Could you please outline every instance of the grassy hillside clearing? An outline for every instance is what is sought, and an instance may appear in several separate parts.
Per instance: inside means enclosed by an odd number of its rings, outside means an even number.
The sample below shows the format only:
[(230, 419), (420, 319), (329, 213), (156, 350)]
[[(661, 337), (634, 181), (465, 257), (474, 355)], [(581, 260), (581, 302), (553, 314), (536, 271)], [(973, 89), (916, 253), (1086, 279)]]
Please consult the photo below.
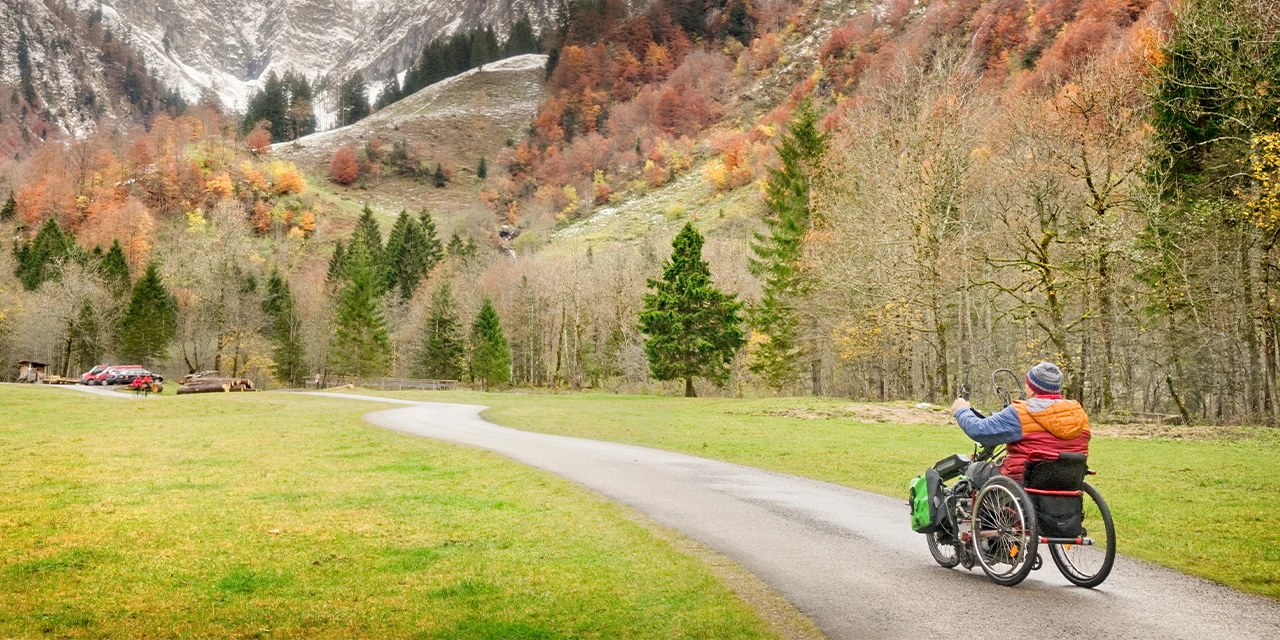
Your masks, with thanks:
[[(904, 405), (860, 405), (837, 399), (794, 398), (772, 399), (691, 399), (646, 396), (485, 394), (466, 392), (360, 392), (414, 399), (465, 402), (490, 406), (485, 416), (500, 424), (522, 429), (649, 446), (819, 479), (905, 499), (907, 481), (941, 458), (955, 452), (969, 453), (973, 446), (943, 412), (920, 411)], [(1280, 431), (1262, 428), (1213, 431), (1192, 428), (1128, 429), (1100, 426), (1091, 448), (1091, 466), (1100, 473), (1090, 481), (1101, 490), (1114, 512), (1120, 552), (1254, 593), (1280, 599)], [(902, 527), (909, 526), (904, 505)]]
[(0, 393), (5, 410), (0, 422), (0, 582), (0, 637), (129, 637), (712, 638), (770, 638), (766, 625), (699, 562), (627, 517), (626, 512), (569, 483), (486, 453), (382, 431), (360, 420), (370, 403), (272, 394), (244, 394), (120, 400), (58, 390), (7, 386)]
[[(427, 207), (447, 220), (460, 209), (477, 206), (480, 184), (474, 173), (481, 157), (496, 171), (496, 157), (509, 140), (522, 139), (544, 95), (545, 56), (525, 55), (496, 62), (438, 82), (350, 126), (317, 133), (291, 143), (277, 145), (272, 153), (296, 163), (309, 175), (309, 182), (322, 193), (358, 206), (367, 203), (390, 217), (403, 208), (415, 210)], [(427, 181), (397, 176), (385, 170), (382, 176), (347, 188), (328, 182), (329, 163), (337, 149), (351, 143), (361, 155), (366, 144), (377, 138), (382, 144), (384, 153), (390, 153), (394, 143), (404, 142), (434, 168), (436, 161), (452, 167), (454, 176), (449, 186), (438, 190)]]

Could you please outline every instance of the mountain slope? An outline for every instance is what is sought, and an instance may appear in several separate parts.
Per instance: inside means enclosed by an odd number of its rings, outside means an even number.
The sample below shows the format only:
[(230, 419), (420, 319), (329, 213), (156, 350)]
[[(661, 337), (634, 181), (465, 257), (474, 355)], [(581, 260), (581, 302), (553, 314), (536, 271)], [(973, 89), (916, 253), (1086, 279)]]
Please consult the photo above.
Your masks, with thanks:
[(163, 88), (151, 78), (133, 48), (107, 33), (89, 12), (78, 12), (54, 0), (2, 0), (0, 4), (0, 85), (4, 90), (0, 97), (0, 154), (10, 158), (19, 147), (38, 142), (52, 132), (64, 131), (78, 136), (93, 130), (101, 118), (123, 118), (148, 115), (163, 106)]
[[(315, 134), (275, 147), (274, 155), (293, 161), (313, 177), (312, 184), (326, 185), (330, 161), (340, 146), (353, 145), (364, 164), (371, 148), (379, 150), (380, 174), (348, 189), (329, 183), (335, 197), (357, 205), (368, 203), (383, 212), (427, 207), (451, 219), (460, 211), (478, 207), (479, 182), (475, 180), (475, 171), (481, 157), (491, 165), (508, 141), (522, 138), (544, 96), (545, 55), (523, 55), (496, 62), (436, 83), (352, 125)], [(439, 164), (451, 174), (447, 187), (436, 189), (425, 175), (401, 173), (391, 166), (397, 145), (403, 149), (408, 158), (395, 166), (411, 162), (429, 173)]]
[[(295, 71), (313, 78), (328, 75), (338, 78), (359, 70), (372, 80), (407, 68), (430, 40), (477, 26), (492, 25), (501, 35), (514, 22), (527, 15), (535, 25), (545, 24), (551, 17), (552, 0), (503, 0), (499, 2), (464, 0), (107, 0), (103, 5), (104, 19), (129, 35), (164, 81), (178, 88), (191, 100), (207, 89), (215, 93), (227, 107), (239, 110), (267, 72)], [(97, 6), (96, 0), (74, 0), (79, 7)]]

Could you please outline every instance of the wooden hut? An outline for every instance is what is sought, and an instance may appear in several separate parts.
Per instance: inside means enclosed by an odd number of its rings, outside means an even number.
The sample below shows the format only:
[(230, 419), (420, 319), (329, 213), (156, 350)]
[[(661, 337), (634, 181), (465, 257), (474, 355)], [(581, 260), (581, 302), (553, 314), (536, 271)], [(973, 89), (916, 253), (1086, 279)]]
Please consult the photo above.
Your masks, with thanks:
[(28, 360), (18, 360), (19, 369), (18, 382), (29, 383), (39, 383), (45, 381), (47, 364)]

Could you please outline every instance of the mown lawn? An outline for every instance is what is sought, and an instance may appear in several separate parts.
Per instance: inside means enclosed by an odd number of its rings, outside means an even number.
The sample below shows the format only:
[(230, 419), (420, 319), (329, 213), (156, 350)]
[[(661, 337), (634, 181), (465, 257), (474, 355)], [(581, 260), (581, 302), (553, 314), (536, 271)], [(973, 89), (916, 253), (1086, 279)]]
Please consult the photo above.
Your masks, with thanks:
[[(840, 414), (849, 402), (829, 399), (695, 399), (597, 394), (540, 395), (457, 392), (395, 392), (388, 395), (426, 400), (469, 402), (492, 407), (485, 415), (497, 423), (523, 429), (630, 443), (677, 451), (815, 478), (904, 498), (906, 483), (933, 462), (953, 452), (969, 453), (973, 446), (956, 427), (863, 423), (848, 418), (802, 419), (781, 414)], [(1255, 593), (1280, 598), (1280, 429), (1253, 429), (1233, 439), (1204, 440), (1096, 438), (1091, 447), (1091, 466), (1100, 472), (1092, 480), (1113, 508), (1121, 552)], [(909, 526), (904, 505), (903, 526)]]
[(697, 561), (627, 518), (620, 509), (563, 480), (483, 452), (382, 431), (360, 420), (370, 403), (274, 394), (242, 394), (166, 397), (134, 401), (7, 385), (0, 394), (0, 637), (61, 637), (530, 638), (768, 638), (762, 620)]

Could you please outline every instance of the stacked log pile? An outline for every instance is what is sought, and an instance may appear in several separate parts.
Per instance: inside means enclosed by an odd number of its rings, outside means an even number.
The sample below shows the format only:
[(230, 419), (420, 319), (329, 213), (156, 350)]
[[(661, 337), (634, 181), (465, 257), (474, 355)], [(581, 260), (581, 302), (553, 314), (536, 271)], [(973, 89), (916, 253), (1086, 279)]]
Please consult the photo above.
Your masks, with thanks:
[(220, 377), (209, 372), (185, 376), (180, 382), (180, 387), (176, 393), (180, 394), (253, 391), (255, 390), (252, 380), (240, 378), (226, 377)]

